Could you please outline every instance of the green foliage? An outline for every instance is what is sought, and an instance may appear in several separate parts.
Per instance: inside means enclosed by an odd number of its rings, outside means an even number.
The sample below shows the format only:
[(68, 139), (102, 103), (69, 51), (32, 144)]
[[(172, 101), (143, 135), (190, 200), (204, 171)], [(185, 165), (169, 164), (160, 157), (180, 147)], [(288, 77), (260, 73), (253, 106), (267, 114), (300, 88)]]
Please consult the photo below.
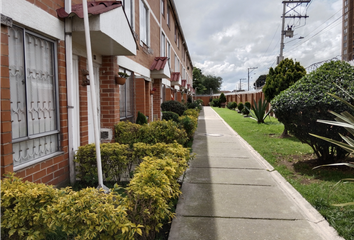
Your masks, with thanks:
[(160, 143), (158, 142), (172, 143), (175, 141), (183, 145), (188, 140), (186, 132), (182, 129), (180, 129), (177, 123), (173, 121), (167, 121), (163, 120), (161, 121), (155, 121), (149, 124), (141, 125), (135, 124), (128, 122), (120, 122), (115, 125), (115, 142), (122, 144), (128, 144), (131, 148), (134, 143), (141, 142), (151, 144)]
[(244, 104), (241, 102), (240, 102), (237, 107), (238, 111), (241, 112), (242, 112), (242, 111), (244, 108)]
[(161, 107), (162, 111), (171, 111), (177, 113), (180, 117), (186, 109), (187, 109), (185, 105), (177, 101), (171, 100), (170, 101), (166, 101), (161, 104)]
[(179, 115), (177, 113), (169, 111), (163, 111), (162, 114), (162, 120), (166, 120), (167, 121), (171, 120), (175, 122), (178, 122)]
[(222, 78), (220, 77), (209, 75), (203, 75), (201, 69), (194, 67), (193, 72), (193, 87), (197, 89), (197, 94), (210, 94), (212, 89), (213, 93), (219, 92), (222, 84)]
[(254, 117), (257, 121), (259, 123), (264, 123), (265, 118), (268, 116), (271, 110), (271, 109), (267, 112), (266, 112), (268, 104), (267, 100), (262, 101), (261, 97), (258, 102), (258, 104), (254, 99), (254, 104), (252, 107), (253, 113), (251, 110), (250, 112), (253, 118)]
[(189, 139), (192, 139), (195, 131), (197, 127), (197, 118), (194, 117), (189, 115), (190, 116), (187, 115), (179, 117), (179, 122), (180, 124), (186, 132)]
[(214, 98), (210, 104), (212, 107), (221, 107), (221, 103), (219, 98)]
[(188, 95), (187, 100), (188, 105), (189, 104), (193, 102), (192, 96), (190, 95)]
[(269, 72), (266, 78), (266, 83), (262, 90), (265, 96), (265, 99), (269, 102), (276, 96), (281, 92), (291, 86), (296, 82), (306, 75), (306, 71), (304, 67), (301, 66), (299, 62), (295, 62), (291, 59), (287, 58), (280, 62), (280, 64), (274, 69), (270, 68)]
[(241, 111), (244, 115), (248, 116), (249, 112), (250, 114), (251, 104), (249, 102), (245, 102), (244, 107)]
[(221, 103), (225, 103), (226, 102), (226, 98), (224, 93), (222, 93), (220, 94), (220, 98), (219, 98)]
[(136, 122), (137, 124), (142, 125), (147, 124), (147, 120), (145, 115), (139, 111), (138, 110), (138, 114)]
[(199, 114), (199, 111), (195, 109), (187, 109), (183, 114), (183, 116), (192, 116), (196, 118), (198, 118)]
[(326, 93), (332, 93), (350, 102), (350, 98), (341, 91), (336, 88), (333, 82), (345, 89), (350, 94), (354, 94), (353, 84), (352, 80), (354, 76), (354, 68), (347, 63), (340, 61), (332, 61), (323, 65), (315, 71), (305, 76), (288, 89), (279, 94), (271, 103), (274, 111), (279, 121), (283, 123), (288, 130), (293, 134), (302, 142), (310, 145), (313, 149), (319, 160), (326, 163), (332, 162), (342, 158), (347, 155), (346, 151), (337, 146), (309, 135), (310, 132), (316, 135), (328, 137), (338, 141), (342, 140), (338, 134), (346, 135), (345, 129), (333, 126), (325, 125), (317, 123), (317, 119), (332, 120), (333, 116), (328, 111), (334, 109), (339, 112), (349, 111), (349, 107)]
[(227, 108), (233, 110), (235, 110), (237, 106), (237, 103), (235, 102), (228, 102), (227, 104)]
[[(106, 181), (111, 181), (120, 182), (122, 174), (129, 169), (130, 172), (133, 162), (131, 162), (132, 154), (130, 150), (128, 145), (116, 143), (104, 143), (100, 145), (101, 153), (102, 166), (102, 170), (105, 176)], [(80, 146), (75, 156), (74, 162), (78, 163), (76, 166), (77, 176), (81, 181), (90, 186), (96, 185), (98, 181), (97, 168), (96, 152), (95, 148), (95, 144), (89, 144), (84, 146)]]

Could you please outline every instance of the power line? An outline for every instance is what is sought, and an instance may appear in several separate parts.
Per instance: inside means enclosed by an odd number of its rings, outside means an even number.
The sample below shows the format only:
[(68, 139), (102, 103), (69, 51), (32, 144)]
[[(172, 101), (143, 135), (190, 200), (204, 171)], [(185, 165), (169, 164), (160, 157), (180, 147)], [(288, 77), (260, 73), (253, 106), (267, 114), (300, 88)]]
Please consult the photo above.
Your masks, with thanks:
[(266, 51), (267, 54), (269, 48), (272, 43), (279, 28), (280, 24), (278, 24), (278, 26), (273, 36), (272, 40), (269, 45)]

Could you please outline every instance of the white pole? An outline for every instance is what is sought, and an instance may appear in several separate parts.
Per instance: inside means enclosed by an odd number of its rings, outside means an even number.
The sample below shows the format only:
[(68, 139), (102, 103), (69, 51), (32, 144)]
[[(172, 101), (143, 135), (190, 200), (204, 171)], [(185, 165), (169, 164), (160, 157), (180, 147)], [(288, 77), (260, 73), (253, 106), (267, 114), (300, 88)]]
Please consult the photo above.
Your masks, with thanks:
[(85, 36), (86, 42), (87, 58), (89, 69), (89, 74), (91, 93), (91, 99), (92, 113), (94, 128), (94, 133), (96, 149), (96, 154), (98, 174), (98, 189), (103, 188), (106, 192), (110, 190), (107, 187), (103, 185), (102, 167), (101, 163), (100, 142), (100, 140), (98, 131), (97, 112), (97, 108), (95, 83), (93, 71), (93, 66), (91, 49), (90, 32), (88, 16), (88, 13), (87, 0), (82, 0), (83, 8), (84, 22)]

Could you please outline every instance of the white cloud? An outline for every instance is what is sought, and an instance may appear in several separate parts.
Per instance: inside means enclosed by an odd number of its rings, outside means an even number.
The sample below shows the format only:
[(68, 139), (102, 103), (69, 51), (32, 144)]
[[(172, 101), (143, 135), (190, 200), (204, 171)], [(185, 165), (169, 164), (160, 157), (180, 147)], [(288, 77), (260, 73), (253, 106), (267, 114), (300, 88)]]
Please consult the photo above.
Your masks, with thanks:
[[(250, 85), (256, 80), (259, 75), (267, 73), (270, 67), (276, 67), (275, 62), (280, 50), (280, 36), (282, 5), (280, 0), (256, 1), (228, 0), (219, 1), (203, 0), (176, 0), (175, 2), (194, 67), (201, 68), (204, 74), (210, 74), (222, 77), (223, 81), (222, 89), (233, 91), (241, 78), (247, 78), (247, 67), (259, 67), (250, 76)], [(321, 31), (325, 27), (341, 16), (342, 0), (317, 0), (312, 2), (307, 11), (309, 18), (298, 20), (287, 19), (286, 25), (295, 25), (294, 38), (285, 40), (284, 56), (298, 60), (305, 67), (317, 62), (329, 59), (340, 54), (341, 46), (341, 19)], [(298, 9), (302, 14), (306, 14), (306, 8)], [(247, 81), (243, 81), (243, 87), (247, 89)], [(300, 40), (299, 36), (306, 37)], [(321, 32), (314, 36), (319, 30)]]

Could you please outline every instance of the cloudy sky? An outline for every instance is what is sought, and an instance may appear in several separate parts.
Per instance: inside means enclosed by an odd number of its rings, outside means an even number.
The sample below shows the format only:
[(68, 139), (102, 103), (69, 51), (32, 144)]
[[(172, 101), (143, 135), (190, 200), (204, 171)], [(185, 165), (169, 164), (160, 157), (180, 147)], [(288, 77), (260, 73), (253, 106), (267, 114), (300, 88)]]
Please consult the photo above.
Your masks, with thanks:
[[(270, 67), (276, 67), (276, 58), (280, 53), (281, 25), (281, 17), (283, 9), (282, 0), (260, 0), (256, 1), (234, 0), (224, 0), (220, 1), (210, 0), (175, 0), (180, 20), (194, 66), (202, 69), (203, 74), (209, 74), (222, 77), (223, 81), (222, 90), (233, 90), (239, 87), (240, 79), (245, 78), (242, 82), (242, 88), (247, 90), (247, 82), (248, 68), (258, 67), (250, 73), (250, 86), (257, 79), (259, 75), (268, 73)], [(310, 16), (306, 19), (286, 19), (285, 26), (294, 26), (294, 38), (285, 38), (284, 57), (295, 59), (300, 62), (302, 66), (307, 67), (314, 63), (337, 57), (341, 54), (342, 0), (312, 0), (308, 7), (304, 4), (288, 14), (295, 15), (299, 14)]]

